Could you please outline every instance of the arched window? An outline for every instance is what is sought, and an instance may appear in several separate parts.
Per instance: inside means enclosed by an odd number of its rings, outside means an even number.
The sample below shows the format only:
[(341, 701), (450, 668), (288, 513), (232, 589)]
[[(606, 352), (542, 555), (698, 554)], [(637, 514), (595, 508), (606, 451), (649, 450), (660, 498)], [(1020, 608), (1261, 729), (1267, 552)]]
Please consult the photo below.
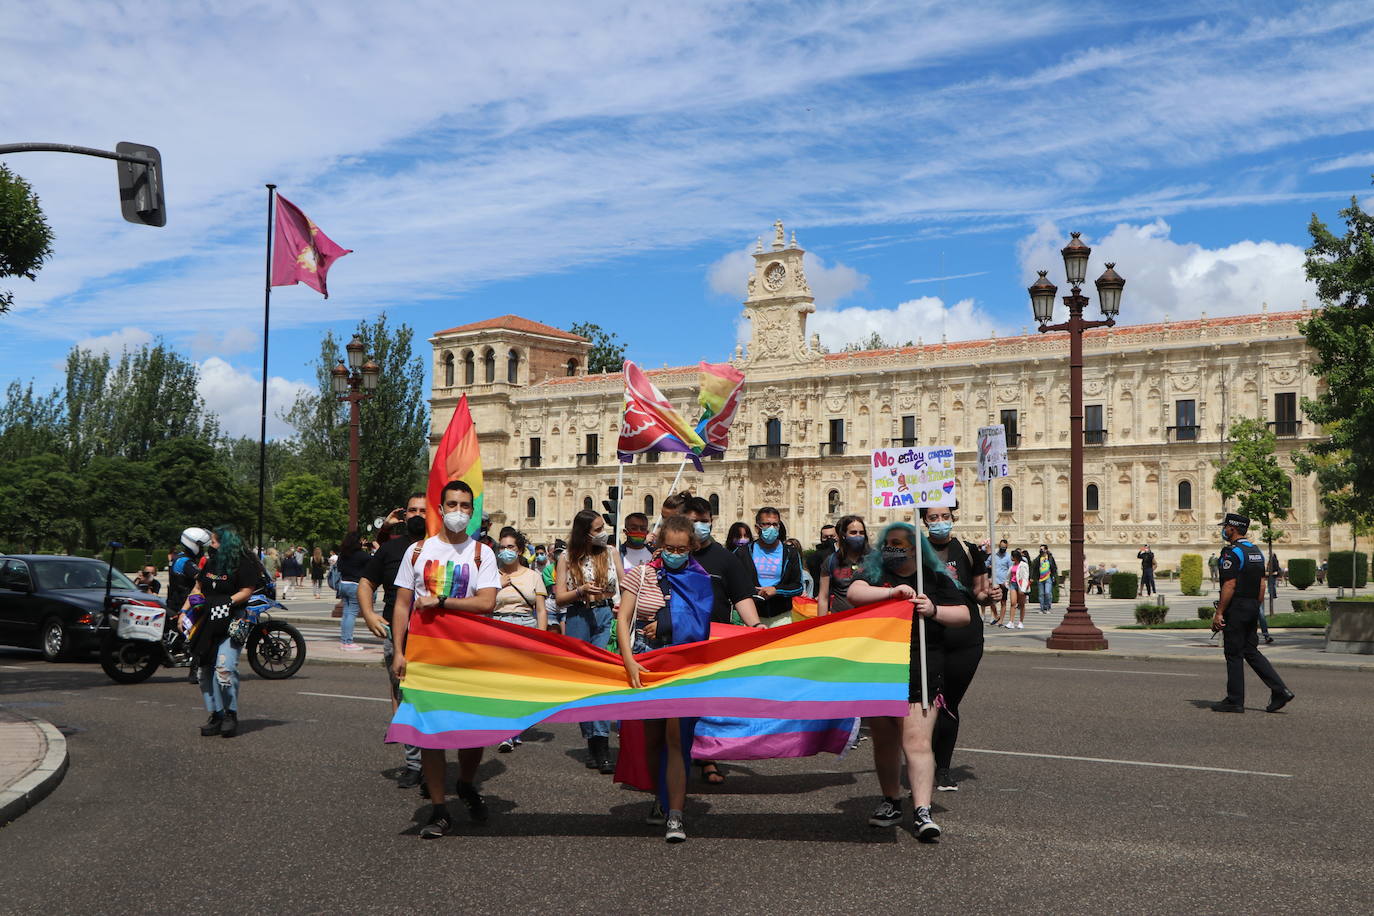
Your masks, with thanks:
[(576, 359), (569, 359), (566, 364), (566, 375), (571, 378), (577, 374), (578, 367), (578, 363)]
[(469, 386), (475, 383), (475, 359), (473, 351), (469, 350), (464, 353), (463, 359), (464, 365), (464, 384)]
[(526, 519), (534, 519), (536, 515), (537, 504), (535, 499), (532, 497), (527, 499), (526, 504)]
[(1192, 509), (1192, 486), (1190, 481), (1184, 480), (1179, 482), (1177, 491), (1178, 497), (1178, 510), (1183, 511), (1188, 511)]
[(1085, 510), (1092, 512), (1099, 511), (1099, 487), (1095, 484), (1088, 484), (1086, 488), (1085, 499)]
[(519, 355), (516, 350), (512, 349), (508, 352), (507, 363), (507, 381), (511, 384), (518, 384)]
[(644, 514), (652, 520), (654, 518), (655, 508), (654, 498), (651, 494), (644, 497)]
[(1001, 512), (1008, 513), (1012, 512), (1014, 508), (1013, 488), (1009, 486), (1003, 486), (1001, 490), (1000, 503), (1001, 501)]
[(452, 352), (446, 352), (443, 357), (443, 365), (444, 387), (453, 387), (455, 383), (455, 361)]
[(708, 501), (711, 509), (712, 517), (716, 516), (720, 514), (720, 502), (718, 494), (712, 493), (709, 497)]
[(484, 358), (485, 382), (490, 384), (495, 382), (496, 372), (496, 358), (493, 350), (487, 349)]
[(584, 497), (583, 504), (583, 509), (588, 510), (593, 509), (593, 502), (592, 497), (588, 496)]
[(836, 488), (829, 491), (827, 499), (828, 510), (828, 515), (832, 517), (837, 516), (840, 512), (840, 506), (841, 500), (840, 493)]

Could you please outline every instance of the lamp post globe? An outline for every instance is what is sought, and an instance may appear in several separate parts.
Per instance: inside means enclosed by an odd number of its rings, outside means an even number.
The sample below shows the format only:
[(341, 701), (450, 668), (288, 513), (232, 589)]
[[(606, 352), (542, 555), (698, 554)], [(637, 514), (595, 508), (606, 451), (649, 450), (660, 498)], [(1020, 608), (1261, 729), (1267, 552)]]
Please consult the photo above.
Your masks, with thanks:
[(369, 359), (361, 366), (362, 384), (363, 388), (368, 391), (372, 391), (376, 389), (379, 379), (381, 368), (375, 361)]
[(331, 382), (333, 392), (337, 395), (341, 395), (347, 392), (349, 385), (349, 373), (341, 360), (331, 370)]
[(355, 335), (345, 348), (347, 352), (348, 367), (352, 370), (356, 370), (360, 369), (364, 361), (365, 346), (359, 336)]
[(1095, 282), (1098, 293), (1100, 307), (1104, 316), (1109, 319), (1114, 319), (1119, 313), (1120, 303), (1125, 281), (1114, 269), (1115, 262), (1107, 262), (1105, 271)]
[(1081, 287), (1086, 277), (1087, 266), (1092, 249), (1081, 241), (1079, 232), (1072, 232), (1070, 242), (1061, 250), (1068, 282), (1074, 287)]
[(1041, 270), (1038, 274), (1038, 279), (1028, 288), (1035, 320), (1039, 324), (1046, 324), (1052, 320), (1055, 300), (1057, 293), (1057, 287), (1047, 279), (1047, 271)]

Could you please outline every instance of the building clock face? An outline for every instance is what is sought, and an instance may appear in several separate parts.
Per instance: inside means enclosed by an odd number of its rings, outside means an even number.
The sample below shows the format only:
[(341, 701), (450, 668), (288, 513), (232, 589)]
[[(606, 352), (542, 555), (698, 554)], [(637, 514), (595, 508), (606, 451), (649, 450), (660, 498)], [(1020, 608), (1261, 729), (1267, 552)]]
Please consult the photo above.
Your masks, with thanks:
[(771, 291), (776, 291), (781, 288), (786, 275), (786, 269), (781, 263), (773, 263), (765, 270), (764, 279), (764, 284), (767, 289)]

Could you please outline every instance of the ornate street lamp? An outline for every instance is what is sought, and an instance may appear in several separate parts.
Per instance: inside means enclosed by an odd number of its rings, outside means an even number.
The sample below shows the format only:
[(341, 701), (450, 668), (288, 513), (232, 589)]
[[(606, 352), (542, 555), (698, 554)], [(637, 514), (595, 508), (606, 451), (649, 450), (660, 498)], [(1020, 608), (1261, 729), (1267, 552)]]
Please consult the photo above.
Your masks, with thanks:
[(1106, 271), (1095, 281), (1104, 320), (1084, 320), (1083, 312), (1089, 301), (1080, 291), (1086, 277), (1091, 248), (1082, 242), (1078, 232), (1072, 232), (1070, 241), (1061, 251), (1072, 292), (1063, 299), (1069, 310), (1068, 322), (1051, 325), (1057, 287), (1047, 279), (1047, 271), (1038, 271), (1039, 277), (1028, 290), (1035, 319), (1041, 333), (1066, 330), (1070, 336), (1071, 453), (1070, 498), (1070, 598), (1064, 619), (1047, 640), (1047, 647), (1054, 649), (1106, 649), (1108, 644), (1100, 629), (1095, 626), (1086, 608), (1085, 595), (1083, 450), (1084, 446), (1083, 367), (1083, 334), (1087, 329), (1115, 325), (1125, 281), (1114, 269), (1114, 262), (1108, 262)]
[(381, 367), (373, 360), (365, 357), (366, 346), (356, 334), (346, 347), (348, 366), (341, 359), (331, 370), (332, 389), (337, 399), (349, 402), (349, 481), (348, 502), (349, 506), (348, 527), (350, 531), (358, 530), (359, 463), (360, 402), (371, 397), (379, 382)]

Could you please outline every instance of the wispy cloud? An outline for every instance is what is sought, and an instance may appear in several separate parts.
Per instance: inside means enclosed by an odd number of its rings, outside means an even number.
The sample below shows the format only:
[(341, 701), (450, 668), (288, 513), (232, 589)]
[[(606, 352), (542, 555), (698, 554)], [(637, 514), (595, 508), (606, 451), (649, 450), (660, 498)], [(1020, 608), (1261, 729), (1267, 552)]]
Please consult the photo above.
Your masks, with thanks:
[(1313, 165), (1310, 170), (1313, 173), (1325, 173), (1350, 168), (1365, 168), (1374, 167), (1374, 152), (1353, 154), (1324, 161)]
[(905, 281), (909, 284), (920, 284), (970, 278), (984, 276), (990, 273), (990, 271), (980, 271), (978, 272), (964, 273), (932, 277), (912, 279)]

